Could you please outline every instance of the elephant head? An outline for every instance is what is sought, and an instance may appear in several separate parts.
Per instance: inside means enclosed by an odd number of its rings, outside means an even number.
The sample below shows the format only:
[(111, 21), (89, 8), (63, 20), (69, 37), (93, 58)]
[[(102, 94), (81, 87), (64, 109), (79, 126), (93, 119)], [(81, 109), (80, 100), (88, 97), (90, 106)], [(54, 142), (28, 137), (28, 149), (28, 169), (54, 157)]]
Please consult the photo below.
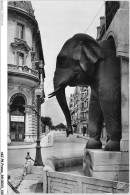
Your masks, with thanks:
[(73, 36), (73, 37), (66, 41), (57, 57), (56, 68), (54, 75), (54, 92), (49, 95), (49, 97), (55, 96), (55, 94), (58, 101), (58, 102), (62, 109), (66, 119), (67, 125), (67, 137), (70, 133), (72, 134), (73, 133), (71, 125), (71, 118), (70, 114), (66, 100), (65, 93), (65, 88), (68, 86), (79, 86), (92, 85), (94, 80), (93, 77), (96, 67), (96, 65), (99, 59), (104, 58), (103, 52), (101, 48), (97, 42), (91, 37), (89, 35), (83, 34), (77, 34)]

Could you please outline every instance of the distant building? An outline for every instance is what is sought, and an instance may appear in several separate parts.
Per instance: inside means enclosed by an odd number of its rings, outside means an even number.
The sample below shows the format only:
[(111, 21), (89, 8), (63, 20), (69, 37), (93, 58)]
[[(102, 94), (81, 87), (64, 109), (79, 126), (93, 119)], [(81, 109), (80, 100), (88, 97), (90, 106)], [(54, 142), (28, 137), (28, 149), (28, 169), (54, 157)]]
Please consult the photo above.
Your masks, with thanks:
[(89, 106), (90, 94), (91, 92), (90, 87), (76, 87), (74, 92), (75, 93), (70, 95), (69, 107), (71, 115), (72, 124), (74, 132), (79, 134), (83, 134), (83, 127), (87, 128), (86, 129), (86, 134), (88, 134), (88, 116)]
[[(44, 65), (44, 58), (43, 53), (40, 33), (38, 25), (34, 15), (34, 11), (32, 5), (30, 1), (9, 1), (8, 4), (8, 60), (7, 64), (8, 68), (8, 142), (13, 141), (24, 141), (31, 142), (35, 141), (37, 133), (37, 118), (34, 109), (34, 104), (36, 110), (36, 105), (35, 90), (39, 83), (39, 74), (37, 70), (36, 71), (36, 66), (35, 61), (42, 61)], [(45, 76), (44, 71), (43, 73), (43, 79)]]
[(120, 60), (121, 80), (121, 118), (122, 134), (122, 138), (120, 144), (120, 150), (123, 151), (129, 151), (129, 1), (105, 1), (105, 17), (100, 17), (100, 25), (97, 29), (97, 41), (112, 39), (114, 44), (115, 44), (116, 55)]

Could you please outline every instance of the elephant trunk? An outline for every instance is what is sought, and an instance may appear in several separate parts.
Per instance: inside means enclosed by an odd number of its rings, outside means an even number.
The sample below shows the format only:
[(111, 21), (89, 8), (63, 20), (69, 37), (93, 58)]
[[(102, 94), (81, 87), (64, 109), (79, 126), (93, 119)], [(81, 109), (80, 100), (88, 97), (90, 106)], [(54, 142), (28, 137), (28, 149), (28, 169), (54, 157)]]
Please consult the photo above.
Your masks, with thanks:
[(73, 76), (73, 71), (69, 69), (66, 70), (66, 75), (64, 69), (58, 69), (55, 71), (54, 80), (53, 78), (54, 86), (54, 93), (53, 91), (50, 95), (49, 93), (49, 98), (54, 97), (52, 96), (56, 96), (58, 102), (64, 114), (66, 119), (67, 127), (66, 134), (67, 132), (67, 136), (68, 138), (69, 134), (73, 134), (72, 128), (71, 125), (71, 118), (70, 113), (66, 99), (65, 91), (65, 87), (70, 84), (68, 83), (72, 80)]
[(56, 93), (56, 97), (59, 104), (64, 114), (66, 119), (67, 127), (66, 134), (67, 132), (67, 136), (68, 138), (69, 134), (73, 134), (73, 133), (71, 125), (71, 118), (69, 109), (67, 103), (65, 93), (65, 88), (63, 88), (58, 92)]

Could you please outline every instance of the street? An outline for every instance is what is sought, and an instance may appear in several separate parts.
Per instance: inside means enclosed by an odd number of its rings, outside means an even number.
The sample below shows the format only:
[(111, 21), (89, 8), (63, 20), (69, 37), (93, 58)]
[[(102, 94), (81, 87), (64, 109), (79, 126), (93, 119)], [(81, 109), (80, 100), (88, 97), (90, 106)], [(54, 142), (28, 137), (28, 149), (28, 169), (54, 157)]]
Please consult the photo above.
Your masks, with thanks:
[[(77, 138), (77, 135), (75, 134), (68, 137), (66, 137), (66, 132), (55, 132), (55, 136), (54, 145), (53, 147), (43, 148), (41, 148), (42, 159), (44, 164), (45, 164), (46, 158), (52, 156), (65, 156), (73, 154), (80, 155), (82, 155), (87, 141), (83, 139)], [(19, 149), (15, 148), (17, 149), (9, 149), (8, 152), (8, 170), (12, 170), (11, 169), (23, 167), (25, 162), (25, 157), (27, 156), (27, 152), (31, 152), (30, 153), (31, 158), (35, 160), (35, 156), (36, 150), (35, 148), (27, 149)]]

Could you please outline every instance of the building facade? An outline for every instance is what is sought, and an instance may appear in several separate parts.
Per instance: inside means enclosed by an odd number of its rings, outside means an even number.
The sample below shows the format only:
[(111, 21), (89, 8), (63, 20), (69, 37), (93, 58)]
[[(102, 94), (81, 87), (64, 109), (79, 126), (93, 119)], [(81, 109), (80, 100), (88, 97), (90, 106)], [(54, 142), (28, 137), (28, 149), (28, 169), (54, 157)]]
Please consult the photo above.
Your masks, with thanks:
[(129, 2), (127, 1), (106, 1), (105, 4), (105, 17), (101, 17), (100, 20), (100, 25), (97, 29), (97, 41), (112, 39), (115, 45), (116, 55), (120, 60), (121, 80), (121, 114), (122, 138), (120, 144), (120, 150), (125, 152), (129, 151)]
[[(74, 132), (75, 133), (82, 134), (87, 134), (88, 136), (88, 120), (89, 104), (91, 90), (90, 87), (76, 87), (74, 92), (75, 93), (70, 95), (69, 107), (71, 115), (72, 124)], [(85, 129), (85, 133), (84, 133), (83, 129)]]
[[(44, 65), (44, 58), (43, 53), (40, 33), (38, 25), (34, 15), (34, 11), (32, 5), (30, 1), (8, 1), (8, 42), (7, 40), (8, 57), (7, 63), (8, 69), (8, 142), (13, 141), (21, 141), (32, 142), (36, 140), (37, 130), (37, 118), (35, 114), (35, 110), (37, 105), (36, 100), (35, 94), (35, 90), (38, 86), (40, 80), (38, 71), (36, 68), (37, 62), (42, 62)], [(43, 78), (46, 76), (43, 70)]]

